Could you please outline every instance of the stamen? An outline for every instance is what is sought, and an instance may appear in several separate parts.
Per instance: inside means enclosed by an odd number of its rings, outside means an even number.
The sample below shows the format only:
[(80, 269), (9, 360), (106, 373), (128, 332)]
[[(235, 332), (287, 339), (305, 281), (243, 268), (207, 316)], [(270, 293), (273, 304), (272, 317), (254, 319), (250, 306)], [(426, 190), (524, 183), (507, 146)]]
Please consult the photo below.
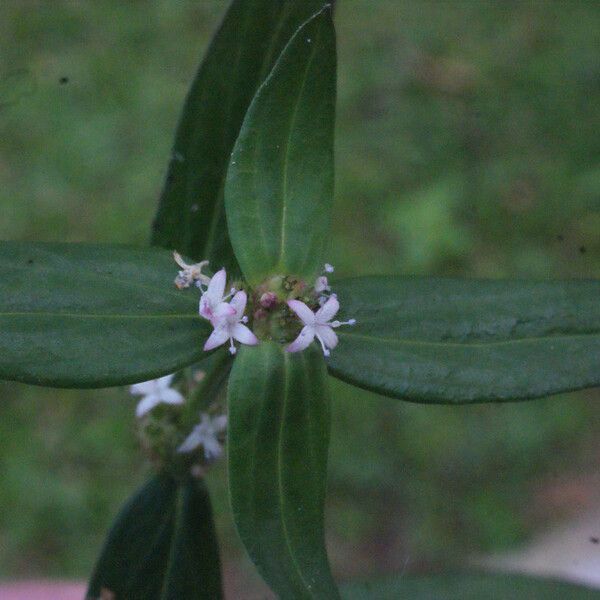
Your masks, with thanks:
[(234, 345), (234, 341), (232, 337), (230, 339), (230, 346), (229, 351), (231, 355), (235, 355), (237, 351), (236, 347)]
[(244, 315), (241, 320), (241, 322), (245, 324), (247, 323), (249, 319), (248, 320), (248, 316)]
[(336, 328), (342, 325), (355, 325), (356, 323), (356, 319), (352, 318), (347, 321), (344, 322), (336, 320), (331, 322), (329, 326)]

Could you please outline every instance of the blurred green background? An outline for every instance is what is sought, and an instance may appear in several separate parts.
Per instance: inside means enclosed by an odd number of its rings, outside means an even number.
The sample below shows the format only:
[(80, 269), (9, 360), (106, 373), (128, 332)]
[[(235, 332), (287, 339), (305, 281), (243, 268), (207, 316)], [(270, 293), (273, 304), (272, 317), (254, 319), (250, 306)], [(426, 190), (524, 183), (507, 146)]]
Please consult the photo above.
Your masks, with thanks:
[[(579, 277), (600, 275), (600, 11), (597, 2), (509, 1), (339, 0), (337, 12), (340, 57), (336, 206), (330, 260), (339, 275), (379, 272), (499, 277)], [(3, 0), (0, 4), (0, 239), (92, 241), (146, 245), (183, 99), (208, 40), (226, 6), (225, 0), (83, 1)], [(599, 491), (600, 392), (590, 391), (530, 403), (452, 408), (414, 405), (380, 398), (336, 382), (328, 507), (330, 545), (336, 572), (342, 577), (443, 564), (521, 545), (536, 531), (590, 508)], [(63, 392), (0, 382), (0, 577), (84, 577), (89, 573), (105, 531), (120, 505), (149, 470), (137, 447), (132, 400), (125, 389)], [(209, 475), (227, 569), (249, 569), (231, 526), (222, 464)], [(45, 282), (31, 281), (32, 293)]]

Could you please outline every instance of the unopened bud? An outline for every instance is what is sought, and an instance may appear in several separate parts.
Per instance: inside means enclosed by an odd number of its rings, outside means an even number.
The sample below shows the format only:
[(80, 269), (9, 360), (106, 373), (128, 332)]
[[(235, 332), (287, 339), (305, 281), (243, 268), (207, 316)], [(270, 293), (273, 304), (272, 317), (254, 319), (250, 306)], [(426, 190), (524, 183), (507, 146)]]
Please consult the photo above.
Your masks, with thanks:
[(260, 298), (259, 302), (262, 307), (267, 309), (271, 308), (277, 304), (277, 297), (275, 293), (271, 292), (264, 292)]

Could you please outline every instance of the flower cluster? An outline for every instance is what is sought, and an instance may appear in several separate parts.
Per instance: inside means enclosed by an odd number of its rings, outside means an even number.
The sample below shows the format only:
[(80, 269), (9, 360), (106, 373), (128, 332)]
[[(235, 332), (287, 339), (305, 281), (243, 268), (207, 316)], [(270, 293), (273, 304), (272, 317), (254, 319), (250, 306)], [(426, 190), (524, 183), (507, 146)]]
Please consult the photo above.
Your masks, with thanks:
[[(232, 287), (226, 296), (227, 278), (226, 270), (222, 268), (210, 277), (201, 272), (209, 262), (205, 261), (190, 265), (184, 262), (179, 254), (174, 253), (175, 260), (181, 268), (174, 284), (180, 289), (187, 288), (193, 283), (201, 290), (199, 309), (200, 316), (211, 323), (213, 331), (204, 345), (204, 351), (212, 350), (228, 342), (231, 355), (236, 353), (235, 341), (248, 345), (258, 345), (259, 339), (247, 325), (249, 319), (245, 314), (248, 297), (246, 292)], [(306, 302), (295, 297), (287, 300), (287, 305), (292, 312), (301, 322), (303, 326), (298, 336), (285, 349), (289, 352), (298, 352), (307, 348), (315, 338), (319, 341), (325, 356), (329, 356), (331, 350), (337, 346), (338, 338), (333, 330), (342, 325), (355, 325), (355, 319), (344, 321), (333, 320), (340, 307), (337, 297), (331, 290), (326, 274), (332, 273), (335, 269), (329, 264), (325, 264), (322, 274), (317, 278), (310, 293), (303, 299), (316, 307), (314, 312)], [(279, 301), (278, 296), (273, 290), (262, 292), (255, 301), (260, 307), (261, 314), (276, 307)]]
[[(334, 329), (342, 325), (352, 325), (356, 322), (354, 318), (344, 322), (333, 320), (340, 307), (336, 294), (332, 292), (327, 276), (335, 269), (327, 263), (312, 287), (292, 277), (275, 277), (253, 292), (250, 301), (252, 307), (253, 325), (262, 337), (279, 340), (287, 344), (286, 352), (302, 352), (316, 339), (320, 344), (324, 355), (329, 356), (331, 350), (337, 346), (338, 339)], [(182, 410), (185, 400), (181, 392), (172, 387), (174, 373), (160, 378), (132, 385), (130, 389), (132, 394), (142, 396), (137, 406), (136, 415), (147, 434), (145, 439), (152, 456), (164, 456), (165, 449), (168, 455), (181, 456), (190, 455), (183, 461), (188, 466), (192, 460), (192, 473), (203, 474), (205, 467), (223, 455), (222, 443), (227, 425), (227, 416), (223, 414), (210, 415), (205, 412), (200, 412), (200, 422), (190, 430), (186, 424), (187, 436), (182, 440)], [(223, 267), (211, 277), (203, 273), (208, 261), (188, 265), (178, 253), (173, 254), (180, 269), (174, 283), (180, 290), (194, 286), (200, 290), (199, 315), (211, 323), (213, 330), (204, 345), (204, 351), (210, 351), (228, 342), (231, 355), (236, 353), (235, 342), (256, 346), (260, 340), (248, 326), (249, 318), (245, 314), (249, 299), (246, 291), (231, 287), (227, 291), (227, 273)], [(293, 342), (288, 342), (297, 333), (297, 319), (303, 327)], [(283, 325), (279, 331), (274, 323)], [(157, 410), (160, 405), (168, 407)]]
[[(213, 416), (201, 411), (200, 421), (192, 430), (182, 443), (177, 446), (177, 453), (184, 454), (189, 454), (202, 447), (206, 464), (210, 464), (221, 457), (223, 453), (222, 442), (223, 435), (227, 427), (227, 416), (223, 414)], [(143, 396), (136, 407), (136, 417), (142, 420), (159, 405), (183, 405), (185, 400), (182, 394), (170, 386), (175, 374), (171, 374), (160, 378), (132, 385), (130, 389), (131, 394)]]

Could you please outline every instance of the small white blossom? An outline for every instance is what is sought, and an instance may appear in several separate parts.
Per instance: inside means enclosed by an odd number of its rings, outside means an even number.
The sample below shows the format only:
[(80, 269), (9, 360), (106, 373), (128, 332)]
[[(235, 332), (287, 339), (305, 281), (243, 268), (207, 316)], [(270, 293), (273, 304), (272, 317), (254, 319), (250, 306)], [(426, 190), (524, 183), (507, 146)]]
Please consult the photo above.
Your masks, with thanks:
[(325, 263), (324, 268), (324, 272), (331, 273), (335, 271), (334, 266), (328, 263)]
[(339, 303), (336, 296), (332, 295), (315, 313), (303, 302), (298, 300), (289, 300), (288, 305), (293, 312), (298, 316), (304, 325), (298, 337), (285, 349), (289, 352), (297, 352), (306, 349), (316, 336), (320, 343), (325, 356), (329, 356), (331, 349), (335, 348), (338, 342), (338, 338), (333, 329), (343, 325), (353, 325), (357, 322), (354, 318), (346, 322), (332, 321), (331, 320), (339, 310)]
[(130, 387), (130, 393), (134, 395), (140, 395), (144, 396), (137, 405), (136, 411), (136, 415), (139, 419), (158, 405), (162, 403), (174, 405), (179, 405), (184, 402), (184, 398), (178, 391), (169, 387), (175, 374), (171, 374), (157, 379), (135, 384)]
[(233, 297), (230, 303), (221, 302), (213, 312), (213, 316), (211, 320), (214, 330), (204, 345), (204, 350), (209, 351), (225, 343), (229, 340), (230, 344), (229, 352), (234, 355), (237, 351), (234, 345), (234, 339), (245, 345), (256, 345), (259, 343), (258, 339), (255, 335), (245, 324), (248, 320), (244, 313), (247, 301), (247, 294), (243, 291), (239, 291)]
[(193, 430), (179, 447), (177, 451), (181, 453), (188, 453), (193, 451), (200, 446), (203, 446), (206, 459), (211, 462), (219, 458), (222, 454), (223, 450), (218, 438), (218, 434), (222, 433), (227, 428), (227, 415), (222, 415), (212, 418), (207, 413), (201, 413), (201, 422), (195, 426)]
[(187, 264), (183, 259), (180, 254), (174, 251), (173, 254), (174, 261), (182, 268), (175, 279), (175, 284), (178, 289), (188, 288), (193, 283), (198, 283), (208, 285), (210, 281), (210, 277), (202, 273), (202, 269), (208, 265), (209, 261), (205, 260), (195, 264)]

